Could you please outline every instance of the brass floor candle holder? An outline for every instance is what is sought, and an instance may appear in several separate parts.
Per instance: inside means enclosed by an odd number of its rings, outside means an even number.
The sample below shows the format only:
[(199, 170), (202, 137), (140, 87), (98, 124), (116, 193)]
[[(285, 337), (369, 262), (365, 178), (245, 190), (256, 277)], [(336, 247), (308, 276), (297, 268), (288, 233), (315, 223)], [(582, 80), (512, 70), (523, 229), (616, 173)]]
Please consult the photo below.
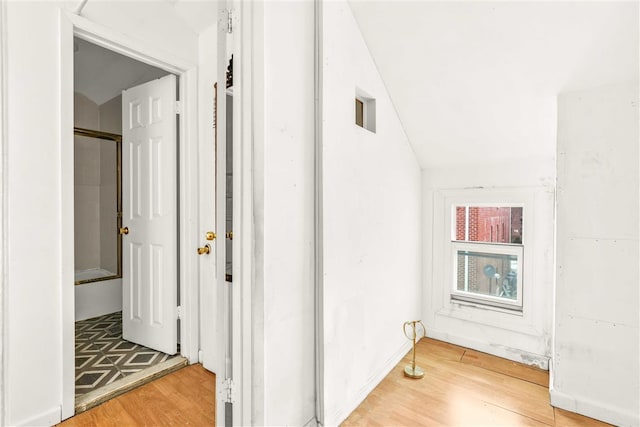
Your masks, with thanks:
[[(424, 372), (421, 368), (417, 367), (415, 362), (416, 352), (416, 342), (418, 338), (422, 338), (426, 336), (426, 330), (423, 324), (419, 319), (415, 321), (408, 321), (404, 323), (403, 328), (405, 336), (413, 342), (412, 363), (406, 366), (404, 370), (404, 375), (409, 378), (420, 379), (424, 377)], [(408, 334), (407, 330), (408, 325), (410, 328)]]

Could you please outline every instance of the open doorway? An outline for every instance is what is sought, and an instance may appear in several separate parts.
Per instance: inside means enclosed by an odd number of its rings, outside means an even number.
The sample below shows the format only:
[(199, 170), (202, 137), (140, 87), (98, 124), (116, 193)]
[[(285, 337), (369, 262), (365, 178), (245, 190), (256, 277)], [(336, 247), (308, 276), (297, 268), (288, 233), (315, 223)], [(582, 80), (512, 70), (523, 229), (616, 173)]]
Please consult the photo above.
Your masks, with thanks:
[(162, 374), (170, 372), (187, 364), (187, 360), (179, 355), (178, 319), (177, 310), (180, 295), (178, 277), (178, 206), (177, 181), (178, 159), (176, 104), (178, 89), (178, 78), (164, 70), (145, 64), (78, 38), (74, 38), (74, 169), (75, 365), (76, 413), (85, 410)]

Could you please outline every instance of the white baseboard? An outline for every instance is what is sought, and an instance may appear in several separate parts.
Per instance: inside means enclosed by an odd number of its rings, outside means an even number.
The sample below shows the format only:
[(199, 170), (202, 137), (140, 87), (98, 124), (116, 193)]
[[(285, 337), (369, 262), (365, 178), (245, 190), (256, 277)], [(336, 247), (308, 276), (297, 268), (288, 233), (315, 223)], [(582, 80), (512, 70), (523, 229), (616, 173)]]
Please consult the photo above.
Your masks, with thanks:
[(640, 414), (626, 411), (622, 408), (616, 407), (591, 400), (582, 396), (570, 395), (551, 389), (550, 394), (551, 405), (558, 408), (573, 412), (611, 424), (619, 426), (636, 426), (640, 425)]
[(20, 421), (9, 421), (8, 425), (36, 427), (34, 426), (44, 426), (48, 427), (57, 424), (61, 422), (61, 407), (57, 406), (45, 412)]
[(315, 416), (314, 417), (310, 419), (307, 423), (305, 423), (303, 427), (318, 427), (319, 425)]
[(394, 353), (380, 369), (377, 374), (372, 377), (360, 390), (355, 399), (351, 402), (345, 402), (345, 406), (339, 409), (332, 414), (325, 418), (323, 426), (337, 426), (341, 424), (365, 399), (373, 390), (391, 371), (404, 357), (412, 347), (412, 343), (408, 341)]
[(544, 370), (549, 370), (549, 363), (550, 357), (537, 354), (504, 346), (493, 345), (489, 343), (473, 340), (467, 338), (455, 336), (448, 333), (427, 329), (427, 337), (443, 341), (482, 352), (531, 366), (534, 366)]

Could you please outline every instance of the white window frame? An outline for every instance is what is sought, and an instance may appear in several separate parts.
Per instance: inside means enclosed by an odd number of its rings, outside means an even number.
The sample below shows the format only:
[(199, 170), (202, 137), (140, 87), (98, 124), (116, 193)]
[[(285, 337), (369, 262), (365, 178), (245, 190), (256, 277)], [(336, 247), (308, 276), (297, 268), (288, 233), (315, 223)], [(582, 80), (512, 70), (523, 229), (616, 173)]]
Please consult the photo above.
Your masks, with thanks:
[[(433, 225), (424, 229), (426, 246), (425, 255), (425, 290), (423, 294), (424, 320), (431, 337), (447, 341), (512, 360), (523, 351), (537, 361), (538, 365), (546, 369), (548, 360), (537, 356), (551, 354), (547, 347), (551, 329), (553, 278), (554, 248), (553, 244), (554, 194), (553, 182), (506, 187), (462, 187), (465, 181), (461, 179), (455, 188), (426, 188), (425, 193), (425, 224)], [(524, 261), (523, 276), (523, 307), (522, 311), (451, 299), (452, 277), (451, 259), (452, 233), (452, 206), (477, 205), (483, 204), (523, 206), (523, 221), (522, 228)], [(438, 183), (439, 176), (435, 175), (433, 186)]]
[[(462, 302), (476, 303), (496, 307), (522, 311), (523, 291), (523, 279), (524, 247), (520, 244), (490, 243), (484, 243), (454, 240), (451, 243), (452, 286), (450, 293), (451, 299)], [(474, 252), (482, 254), (507, 255), (512, 255), (517, 257), (518, 265), (516, 278), (517, 296), (515, 300), (507, 298), (488, 295), (465, 291), (461, 291), (457, 289), (458, 251), (465, 251)]]
[(362, 103), (363, 113), (363, 126), (357, 126), (376, 134), (376, 99), (360, 88), (356, 87), (355, 99)]
[[(470, 308), (480, 309), (486, 312), (499, 312), (512, 315), (523, 316), (526, 308), (526, 283), (530, 275), (524, 271), (525, 258), (530, 256), (531, 247), (524, 244), (526, 239), (531, 237), (531, 225), (528, 218), (533, 202), (530, 196), (509, 190), (491, 189), (469, 189), (465, 190), (442, 190), (447, 193), (444, 203), (446, 221), (443, 235), (445, 246), (445, 251), (442, 260), (447, 263), (444, 269), (446, 282), (444, 291), (447, 305), (452, 306), (466, 306)], [(519, 258), (518, 285), (518, 299), (517, 304), (510, 303), (506, 298), (493, 298), (472, 293), (460, 293), (457, 289), (457, 252), (456, 245), (463, 243), (469, 245), (484, 245), (486, 253), (490, 253), (487, 249), (492, 246), (497, 248), (518, 247), (522, 251)], [(523, 227), (522, 226), (523, 243), (519, 244), (461, 241), (456, 240), (456, 207), (522, 207)], [(505, 252), (492, 252), (496, 253), (507, 253)]]

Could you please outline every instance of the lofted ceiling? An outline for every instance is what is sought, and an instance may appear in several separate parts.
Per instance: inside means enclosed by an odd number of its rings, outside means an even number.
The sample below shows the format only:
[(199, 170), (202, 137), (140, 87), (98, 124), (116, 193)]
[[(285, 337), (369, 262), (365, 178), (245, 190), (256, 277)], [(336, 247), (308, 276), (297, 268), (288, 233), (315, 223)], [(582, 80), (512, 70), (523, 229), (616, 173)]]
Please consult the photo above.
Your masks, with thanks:
[(494, 2), (458, 1), (351, 1), (350, 6), (420, 163), (423, 168), (515, 162), (538, 157), (555, 156), (556, 118), (556, 95), (562, 92), (589, 88), (638, 78), (638, 2), (531, 2), (509, 1)]
[[(638, 78), (638, 2), (557, 1), (459, 1), (349, 0), (350, 6), (422, 168), (521, 161), (537, 157), (549, 158), (555, 156), (556, 120), (556, 98), (559, 93)], [(160, 76), (166, 73), (79, 40), (76, 61), (76, 88), (98, 104), (109, 100), (123, 89)], [(154, 0), (165, 3), (194, 32), (200, 34), (216, 22), (218, 2), (198, 0)], [(104, 83), (101, 88), (95, 85), (96, 79)]]

